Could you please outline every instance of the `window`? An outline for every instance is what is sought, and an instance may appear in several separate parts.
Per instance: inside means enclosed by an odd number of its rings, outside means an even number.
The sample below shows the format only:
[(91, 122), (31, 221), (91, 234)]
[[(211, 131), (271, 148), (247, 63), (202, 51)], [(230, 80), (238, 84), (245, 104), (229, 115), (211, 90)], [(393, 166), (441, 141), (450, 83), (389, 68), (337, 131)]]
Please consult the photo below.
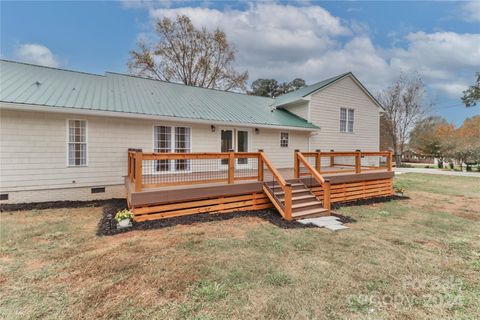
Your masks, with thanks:
[[(154, 152), (170, 152), (183, 153), (190, 152), (190, 136), (191, 138), (190, 128), (186, 127), (156, 126), (154, 128)], [(190, 161), (186, 160), (177, 160), (173, 161), (167, 160), (158, 160), (155, 167), (157, 171), (169, 171), (176, 170), (178, 171), (189, 170)]]
[[(155, 143), (154, 152), (161, 152), (159, 153), (171, 152), (171, 126), (154, 126)], [(160, 160), (156, 162), (155, 166), (157, 171), (170, 171), (170, 162), (167, 160)]]
[(86, 131), (87, 129), (85, 120), (68, 120), (68, 127), (68, 165), (71, 166), (87, 166), (87, 146)]
[(353, 109), (341, 108), (340, 111), (340, 131), (342, 132), (346, 132), (353, 133), (354, 121), (354, 111)]
[(288, 147), (289, 141), (289, 136), (288, 132), (281, 132), (280, 135), (280, 146), (283, 147)]
[[(190, 152), (190, 128), (184, 127), (175, 127), (175, 152), (179, 153), (183, 153)], [(175, 167), (177, 171), (182, 170), (189, 170), (189, 160), (175, 160), (176, 163)]]

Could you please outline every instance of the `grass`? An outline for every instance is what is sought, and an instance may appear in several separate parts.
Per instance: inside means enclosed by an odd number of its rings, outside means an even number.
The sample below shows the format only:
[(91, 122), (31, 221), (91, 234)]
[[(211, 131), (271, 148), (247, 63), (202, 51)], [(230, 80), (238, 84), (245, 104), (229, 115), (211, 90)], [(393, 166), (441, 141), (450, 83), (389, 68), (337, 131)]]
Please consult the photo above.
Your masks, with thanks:
[(437, 319), (441, 318), (474, 319), (480, 314), (480, 214), (479, 210), (480, 184), (478, 178), (411, 174), (401, 174), (394, 183), (405, 187), (409, 199), (371, 205), (343, 207), (338, 212), (354, 217), (358, 222), (349, 225), (350, 229), (334, 233), (324, 229), (281, 229), (255, 217), (243, 218), (147, 231), (136, 231), (110, 237), (95, 237), (96, 226), (102, 208), (56, 209), (1, 214), (0, 281), (0, 319), (76, 319), (83, 318), (128, 319), (320, 319), (342, 318), (355, 319)]

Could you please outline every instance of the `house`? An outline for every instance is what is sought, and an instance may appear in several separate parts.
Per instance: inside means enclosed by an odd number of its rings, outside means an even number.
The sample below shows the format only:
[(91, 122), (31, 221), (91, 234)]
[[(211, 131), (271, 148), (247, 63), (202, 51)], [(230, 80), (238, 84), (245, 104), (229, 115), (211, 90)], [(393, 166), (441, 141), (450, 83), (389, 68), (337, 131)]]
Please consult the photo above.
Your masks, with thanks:
[[(127, 173), (127, 149), (141, 149), (145, 152), (166, 153), (255, 152), (261, 149), (276, 168), (292, 168), (294, 164), (294, 150), (379, 151), (379, 116), (381, 107), (368, 91), (352, 73), (342, 74), (278, 97), (274, 99), (188, 86), (110, 72), (100, 75), (3, 60), (0, 60), (0, 151), (1, 203), (14, 203), (65, 200), (86, 200), (125, 197), (124, 177)], [(155, 162), (155, 172), (173, 173), (191, 168), (187, 162), (163, 160)], [(225, 158), (220, 164), (226, 165)]]

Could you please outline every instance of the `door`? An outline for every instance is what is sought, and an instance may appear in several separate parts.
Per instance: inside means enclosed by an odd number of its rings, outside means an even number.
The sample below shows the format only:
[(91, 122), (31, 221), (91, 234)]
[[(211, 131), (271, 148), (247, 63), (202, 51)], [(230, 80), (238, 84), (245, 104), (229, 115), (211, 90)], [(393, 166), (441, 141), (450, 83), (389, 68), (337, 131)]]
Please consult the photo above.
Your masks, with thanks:
[[(248, 135), (248, 131), (244, 130), (237, 130), (236, 149), (237, 152), (248, 152), (248, 140), (249, 136)], [(240, 165), (247, 165), (248, 163), (248, 158), (239, 158), (241, 159), (237, 159), (237, 164)]]
[[(225, 128), (221, 130), (221, 152), (228, 152), (232, 150), (235, 152), (248, 152), (249, 148), (249, 131), (245, 129)], [(248, 165), (248, 159), (244, 158), (242, 159), (237, 159), (236, 165), (240, 166), (244, 166)], [(228, 159), (223, 159), (222, 162), (223, 166), (228, 164)]]
[[(222, 129), (221, 132), (221, 152), (229, 152), (234, 149), (233, 143), (234, 141), (234, 130), (232, 129)], [(228, 164), (228, 159), (222, 159), (221, 162), (224, 166)]]

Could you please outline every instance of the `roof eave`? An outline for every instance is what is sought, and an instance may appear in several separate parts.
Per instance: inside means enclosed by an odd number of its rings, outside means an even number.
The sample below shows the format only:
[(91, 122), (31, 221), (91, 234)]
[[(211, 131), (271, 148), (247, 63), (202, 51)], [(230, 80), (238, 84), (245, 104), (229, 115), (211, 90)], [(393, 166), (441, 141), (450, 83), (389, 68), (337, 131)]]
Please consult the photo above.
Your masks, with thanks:
[(318, 130), (320, 128), (309, 123), (310, 127), (287, 126), (253, 123), (232, 122), (206, 119), (200, 119), (154, 115), (114, 111), (109, 111), (90, 109), (83, 109), (67, 107), (57, 107), (42, 105), (16, 103), (0, 101), (0, 109), (20, 110), (25, 111), (48, 112), (83, 115), (133, 119), (141, 119), (161, 121), (178, 122), (197, 124), (212, 124), (219, 125), (238, 126), (254, 128), (264, 128), (288, 130), (301, 131), (305, 131), (309, 132)]

